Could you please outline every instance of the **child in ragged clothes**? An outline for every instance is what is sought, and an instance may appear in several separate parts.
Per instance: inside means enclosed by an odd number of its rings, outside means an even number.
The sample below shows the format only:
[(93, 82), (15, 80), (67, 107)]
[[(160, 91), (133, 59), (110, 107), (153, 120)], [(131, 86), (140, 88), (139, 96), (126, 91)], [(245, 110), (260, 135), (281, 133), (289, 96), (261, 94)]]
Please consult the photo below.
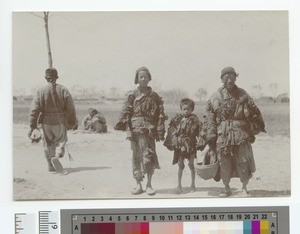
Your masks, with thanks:
[(181, 113), (177, 115), (170, 120), (167, 137), (164, 144), (168, 149), (174, 151), (173, 161), (172, 163), (173, 165), (178, 164), (178, 183), (176, 191), (179, 194), (183, 193), (182, 182), (181, 184), (183, 171), (185, 166), (184, 161), (186, 158), (188, 161), (188, 165), (191, 171), (191, 182), (190, 191), (192, 192), (196, 191), (195, 182), (195, 172), (194, 161), (196, 157), (196, 147), (197, 137), (202, 127), (202, 123), (201, 123), (196, 115), (192, 113), (195, 105), (194, 101), (188, 98), (181, 99), (180, 105)]

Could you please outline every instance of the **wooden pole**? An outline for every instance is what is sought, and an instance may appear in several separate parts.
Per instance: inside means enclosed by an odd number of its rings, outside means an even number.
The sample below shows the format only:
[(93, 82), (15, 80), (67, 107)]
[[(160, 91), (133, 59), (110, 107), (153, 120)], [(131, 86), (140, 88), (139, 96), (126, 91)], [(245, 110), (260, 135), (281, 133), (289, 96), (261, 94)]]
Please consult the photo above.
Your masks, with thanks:
[(50, 41), (49, 31), (48, 24), (48, 20), (49, 12), (44, 12), (44, 20), (45, 24), (46, 36), (47, 42), (48, 58), (48, 62), (49, 68), (52, 68), (53, 67), (53, 63), (51, 50)]

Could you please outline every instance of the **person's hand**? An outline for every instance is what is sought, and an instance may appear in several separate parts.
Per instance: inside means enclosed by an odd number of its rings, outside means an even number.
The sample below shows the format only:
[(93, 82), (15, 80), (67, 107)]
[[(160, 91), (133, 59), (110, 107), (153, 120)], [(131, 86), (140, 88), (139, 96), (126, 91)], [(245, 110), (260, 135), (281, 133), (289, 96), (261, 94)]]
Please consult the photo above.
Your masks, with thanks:
[(196, 144), (196, 150), (198, 150), (203, 151), (206, 145), (207, 145), (203, 137), (197, 137), (195, 144)]
[(78, 128), (78, 122), (76, 122), (76, 123), (72, 129), (73, 130), (77, 130)]
[(165, 139), (163, 134), (158, 134), (156, 140), (157, 141), (164, 141)]
[(130, 131), (126, 131), (126, 140), (132, 141), (132, 132)]
[(38, 143), (42, 138), (42, 136), (38, 128), (31, 128), (28, 133), (28, 138), (31, 139), (31, 143)]
[(215, 140), (212, 140), (208, 141), (208, 144), (211, 149), (215, 149), (216, 147), (216, 141)]
[(28, 137), (30, 138), (32, 133), (35, 128), (30, 128), (30, 130), (28, 132)]
[(253, 135), (249, 137), (249, 140), (251, 144), (255, 142), (255, 138), (256, 139), (254, 135)]
[(127, 135), (126, 140), (132, 141), (132, 137), (128, 137)]
[(199, 145), (197, 143), (196, 147), (196, 151), (197, 150), (203, 151), (206, 145)]

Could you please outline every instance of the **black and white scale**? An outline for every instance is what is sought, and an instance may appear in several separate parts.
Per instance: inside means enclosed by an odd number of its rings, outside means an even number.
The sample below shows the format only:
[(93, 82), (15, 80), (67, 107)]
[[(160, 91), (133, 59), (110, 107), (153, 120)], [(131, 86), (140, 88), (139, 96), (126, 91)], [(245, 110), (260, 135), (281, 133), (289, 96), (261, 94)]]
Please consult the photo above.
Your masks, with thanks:
[(192, 208), (137, 208), (131, 209), (127, 208), (121, 209), (62, 209), (58, 211), (39, 211), (38, 214), (30, 213), (15, 213), (15, 233), (18, 234), (108, 234), (160, 234), (164, 233), (183, 234), (197, 233), (204, 234), (214, 234), (218, 233), (235, 234), (289, 234), (289, 206), (270, 206), (268, 207), (214, 207)]

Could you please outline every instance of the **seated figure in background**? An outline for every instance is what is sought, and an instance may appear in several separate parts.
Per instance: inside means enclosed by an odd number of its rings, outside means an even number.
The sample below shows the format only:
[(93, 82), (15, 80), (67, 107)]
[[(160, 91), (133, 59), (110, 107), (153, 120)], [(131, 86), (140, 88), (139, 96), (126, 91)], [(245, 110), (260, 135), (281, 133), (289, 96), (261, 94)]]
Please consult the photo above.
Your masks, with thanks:
[(106, 133), (107, 131), (107, 127), (105, 117), (99, 112), (95, 109), (93, 108), (89, 108), (88, 112), (90, 113), (83, 119), (82, 124), (82, 125), (84, 129), (94, 133)]

